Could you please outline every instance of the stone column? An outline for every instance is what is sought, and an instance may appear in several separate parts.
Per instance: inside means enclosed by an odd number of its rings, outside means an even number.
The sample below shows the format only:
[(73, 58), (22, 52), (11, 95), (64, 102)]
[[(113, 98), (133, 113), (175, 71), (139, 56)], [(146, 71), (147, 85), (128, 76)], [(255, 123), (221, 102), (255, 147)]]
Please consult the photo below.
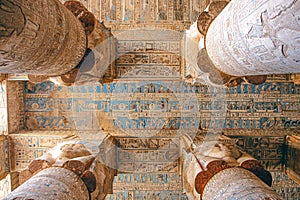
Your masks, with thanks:
[(211, 60), (217, 69), (227, 74), (234, 76), (243, 76), (258, 75), (275, 74), (300, 73), (300, 41), (299, 37), (300, 33), (299, 17), (300, 13), (300, 1), (290, 0), (261, 0), (257, 1), (247, 0), (240, 1), (236, 0), (232, 0), (210, 25), (207, 32), (205, 40), (205, 44), (207, 52)]
[[(217, 17), (220, 12), (225, 8), (229, 1), (227, 0), (219, 0), (217, 1), (212, 1), (202, 13), (198, 17), (197, 21), (191, 26), (185, 39), (188, 44), (186, 47), (186, 53), (188, 67), (186, 69), (186, 79), (194, 84), (197, 83), (202, 83), (214, 85), (223, 85), (227, 87), (233, 87), (238, 85), (244, 81), (255, 84), (259, 84), (264, 82), (266, 77), (261, 77), (257, 76), (253, 77), (246, 77), (232, 76), (225, 73), (216, 68), (207, 53), (205, 45), (205, 40), (208, 29), (213, 20)], [(196, 50), (198, 47), (199, 51)]]
[[(116, 76), (115, 62), (116, 56), (116, 40), (113, 36), (110, 29), (106, 27), (103, 22), (98, 21), (95, 17), (81, 2), (74, 0), (68, 0), (70, 1), (65, 1), (64, 5), (81, 23), (84, 28), (87, 40), (87, 48), (85, 54), (78, 64), (71, 70), (59, 76), (55, 76), (51, 74), (43, 75), (38, 71), (38, 75), (31, 73), (28, 76), (29, 81), (33, 83), (38, 83), (47, 81), (51, 81), (59, 85), (64, 85), (69, 86), (75, 84), (80, 85), (97, 82), (111, 82)], [(74, 52), (67, 51), (71, 59)]]
[[(48, 200), (59, 199), (63, 200), (68, 199), (76, 199), (80, 200), (93, 198), (91, 199), (104, 200), (107, 194), (112, 194), (113, 181), (116, 174), (116, 140), (112, 137), (105, 137), (105, 135), (97, 134), (99, 142), (95, 142), (95, 133), (93, 134), (83, 134), (86, 140), (78, 141), (71, 141), (63, 143), (57, 145), (42, 156), (32, 160), (26, 168), (19, 172), (19, 188), (13, 191), (5, 200), (11, 200), (17, 197), (17, 199), (33, 199), (31, 200), (43, 199)], [(94, 151), (99, 147), (99, 152)], [(93, 149), (93, 155), (89, 149)], [(83, 193), (78, 196), (77, 192)], [(25, 193), (29, 190), (29, 194)], [(73, 198), (74, 194), (76, 198)]]
[(218, 199), (252, 199), (267, 199), (268, 196), (271, 199), (282, 199), (269, 187), (272, 183), (272, 178), (270, 173), (264, 169), (262, 165), (254, 158), (248, 154), (240, 150), (231, 139), (224, 136), (208, 136), (205, 141), (201, 141), (201, 144), (194, 143), (190, 148), (187, 148), (189, 152), (184, 157), (184, 163), (183, 178), (184, 186), (187, 196), (191, 199), (201, 199), (205, 200)]
[(77, 200), (89, 200), (89, 193), (87, 188), (85, 184), (78, 175), (71, 171), (64, 168), (53, 167), (55, 168), (48, 168), (38, 173), (16, 189), (3, 200), (16, 200), (20, 199), (27, 200), (39, 200), (37, 199), (51, 200), (55, 199), (60, 200), (72, 199)]
[(26, 1), (16, 0), (2, 0), (0, 4), (0, 73), (7, 73), (30, 74), (37, 74), (51, 76), (55, 76), (67, 73), (75, 67), (80, 62), (86, 51), (87, 42), (86, 34), (83, 27), (78, 19), (63, 5), (57, 0), (48, 0), (42, 1), (30, 0)]
[(278, 194), (262, 181), (255, 175), (248, 170), (241, 168), (229, 168), (221, 171), (215, 175), (209, 180), (204, 189), (202, 196), (202, 200), (210, 200), (214, 199), (219, 200), (233, 200), (231, 199), (246, 200), (252, 199), (259, 200), (266, 200), (264, 199), (273, 200), (277, 200), (282, 199)]

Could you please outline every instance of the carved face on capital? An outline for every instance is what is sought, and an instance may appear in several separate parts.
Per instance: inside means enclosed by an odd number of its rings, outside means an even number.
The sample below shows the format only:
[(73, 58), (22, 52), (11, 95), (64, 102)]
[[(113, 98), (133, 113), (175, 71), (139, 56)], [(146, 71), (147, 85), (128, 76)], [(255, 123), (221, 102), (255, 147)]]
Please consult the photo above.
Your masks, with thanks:
[(204, 151), (200, 153), (202, 154), (202, 155), (214, 158), (220, 159), (229, 158), (236, 159), (240, 157), (242, 153), (235, 144), (235, 142), (229, 138), (228, 138), (224, 136), (219, 136), (218, 140), (217, 141), (211, 140), (213, 141), (206, 141), (205, 144)]
[(105, 26), (103, 23), (103, 22), (96, 21), (96, 25), (94, 29), (88, 36), (88, 48), (93, 49), (99, 45), (113, 35), (110, 34), (110, 32)]
[(91, 154), (86, 148), (83, 144), (66, 143), (68, 144), (59, 145), (52, 149), (50, 152), (51, 153), (53, 158), (60, 160), (70, 159), (78, 157), (87, 156), (91, 155)]

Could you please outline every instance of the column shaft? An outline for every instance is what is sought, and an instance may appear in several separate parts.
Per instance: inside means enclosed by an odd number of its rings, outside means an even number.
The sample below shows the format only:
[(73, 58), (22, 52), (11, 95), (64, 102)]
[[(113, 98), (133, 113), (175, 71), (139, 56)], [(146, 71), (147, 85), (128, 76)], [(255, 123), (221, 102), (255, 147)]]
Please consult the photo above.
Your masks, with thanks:
[(16, 200), (20, 199), (24, 200), (28, 199), (33, 200), (43, 199), (44, 200), (65, 200), (69, 199), (78, 200), (89, 200), (89, 193), (85, 184), (78, 175), (71, 171), (63, 168), (47, 168), (34, 176), (20, 186), (5, 198), (3, 200)]
[(300, 27), (299, 23), (300, 7), (300, 1), (290, 0), (261, 0), (257, 1), (247, 0), (240, 1), (236, 0), (232, 0), (212, 23), (209, 28), (206, 37), (206, 47), (208, 54), (212, 61), (219, 70), (227, 74), (235, 76), (263, 75), (266, 74), (275, 74), (300, 73)]
[(234, 199), (243, 200), (253, 199), (258, 200), (266, 200), (264, 199), (272, 200), (276, 200), (283, 199), (279, 195), (268, 186), (256, 176), (248, 170), (241, 168), (229, 168), (224, 170), (223, 170), (215, 175), (209, 180), (204, 189), (202, 197), (203, 200), (210, 200), (214, 199), (217, 200), (230, 200)]
[(26, 1), (16, 0), (3, 0), (0, 4), (0, 73), (7, 73), (32, 74), (39, 74), (51, 76), (64, 74), (76, 66), (82, 58), (86, 50), (86, 35), (82, 26), (78, 19), (57, 0), (46, 0), (42, 1), (30, 0)]

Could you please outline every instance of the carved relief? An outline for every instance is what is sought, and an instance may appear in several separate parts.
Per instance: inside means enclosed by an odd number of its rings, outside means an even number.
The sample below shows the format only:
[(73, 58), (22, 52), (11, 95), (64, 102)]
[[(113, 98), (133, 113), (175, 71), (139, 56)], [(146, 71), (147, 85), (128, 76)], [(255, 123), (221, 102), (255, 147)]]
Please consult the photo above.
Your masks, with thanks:
[[(184, 176), (184, 185), (188, 195), (192, 198), (196, 197), (199, 198), (198, 195), (199, 193), (203, 199), (211, 199), (206, 197), (206, 190), (213, 190), (210, 185), (211, 180), (218, 174), (227, 169), (237, 169), (242, 168), (246, 169), (251, 172), (257, 176), (257, 181), (260, 182), (258, 177), (264, 182), (271, 187), (272, 182), (272, 178), (270, 173), (263, 168), (259, 161), (254, 158), (248, 154), (240, 150), (235, 144), (233, 140), (227, 137), (221, 135), (215, 134), (208, 134), (205, 139), (200, 145), (196, 143), (192, 144), (191, 147), (187, 146), (186, 148), (187, 154), (184, 158), (184, 163), (185, 167), (183, 171)], [(235, 195), (233, 194), (227, 194), (230, 195)]]
[(44, 170), (40, 172), (31, 178), (26, 182), (20, 186), (6, 197), (3, 199), (8, 200), (21, 198), (28, 199), (40, 199), (38, 198), (47, 199), (56, 199), (54, 198), (63, 199), (67, 199), (88, 200), (89, 196), (88, 191), (86, 186), (79, 176), (78, 176), (73, 172), (64, 168), (51, 167)]
[(253, 174), (247, 170), (240, 168), (228, 168), (216, 174), (208, 183), (205, 188), (202, 198), (204, 200), (208, 200), (217, 198), (226, 199), (243, 199), (241, 198), (250, 199), (282, 199), (278, 194), (260, 180)]
[[(232, 1), (224, 11), (214, 20), (209, 29), (206, 39), (206, 47), (209, 55), (218, 69), (228, 74), (237, 76), (252, 75), (280, 74), (293, 73), (299, 73), (299, 67), (298, 57), (299, 51), (299, 43), (296, 35), (299, 35), (299, 25), (293, 13), (298, 13), (299, 2), (292, 1), (262, 1), (256, 2), (246, 1), (242, 4)], [(221, 30), (222, 34), (213, 34)], [(218, 48), (214, 48), (217, 43)]]
[[(184, 30), (184, 27), (188, 26), (190, 22), (195, 20), (198, 14), (206, 8), (208, 1), (199, 1), (195, 0), (191, 1), (183, 0), (184, 1), (178, 0), (174, 1), (170, 0), (156, 1), (151, 1), (141, 0), (135, 1), (131, 0), (119, 1), (113, 0), (91, 1), (93, 0), (84, 1), (82, 0), (81, 2), (86, 4), (89, 10), (95, 14), (96, 18), (101, 21), (105, 21), (106, 25), (110, 25), (114, 30), (127, 29), (127, 31), (131, 27), (146, 27), (144, 26), (150, 27), (159, 26), (159, 28), (163, 29), (167, 28)], [(159, 20), (160, 24), (157, 23)]]
[[(1, 1), (1, 28), (2, 26), (1, 34), (7, 34), (1, 38), (0, 49), (0, 71), (4, 73), (34, 74), (55, 75), (63, 74), (69, 71), (77, 65), (81, 59), (86, 49), (86, 36), (80, 23), (58, 0), (50, 0), (46, 2), (27, 1), (25, 2), (17, 0)], [(12, 20), (10, 13), (15, 13)], [(12, 34), (15, 29), (17, 34)], [(70, 56), (70, 50), (73, 52)]]
[[(234, 131), (251, 129), (255, 132), (257, 130), (271, 130), (275, 133), (278, 130), (286, 128), (293, 129), (297, 128), (297, 121), (299, 117), (297, 113), (299, 107), (298, 94), (299, 86), (287, 82), (271, 83), (270, 82), (259, 85), (244, 84), (226, 90), (225, 100), (224, 105), (211, 100), (210, 96), (205, 95), (208, 91), (212, 91), (216, 88), (202, 85), (198, 86), (190, 86), (173, 82), (147, 83), (136, 82), (122, 82), (101, 85), (89, 86), (82, 86), (73, 88), (61, 87), (57, 87), (52, 84), (47, 83), (37, 84), (31, 91), (27, 88), (25, 103), (25, 109), (26, 121), (31, 129), (59, 129), (70, 130), (75, 129), (74, 118), (80, 121), (76, 121), (77, 125), (84, 127), (89, 122), (84, 119), (79, 119), (75, 118), (77, 114), (84, 115), (92, 111), (107, 115), (111, 122), (115, 121), (112, 127), (127, 129), (134, 127), (138, 128), (137, 135), (141, 130), (143, 132), (150, 128), (159, 129), (163, 127), (167, 130), (178, 130), (178, 127), (192, 128), (196, 126), (197, 121), (193, 121), (192, 118), (182, 116), (180, 124), (176, 118), (179, 111), (188, 113), (196, 108), (188, 105), (179, 107), (179, 100), (176, 96), (182, 95), (187, 97), (189, 93), (196, 95), (201, 102), (199, 106), (201, 118), (199, 122), (202, 129), (206, 130), (210, 127), (216, 126), (217, 128)], [(211, 110), (221, 111), (225, 106), (227, 110), (225, 119), (221, 118), (211, 118)], [(155, 121), (151, 120), (145, 115), (147, 111), (151, 111), (151, 116), (155, 117)], [(70, 115), (58, 114), (61, 109), (65, 112), (70, 112), (77, 111)], [(129, 110), (132, 116), (137, 116), (137, 118), (128, 119), (127, 117)], [(119, 123), (110, 116), (113, 111), (115, 116), (119, 119)], [(167, 123), (164, 116), (171, 116), (170, 121)], [(78, 110), (73, 109), (71, 102), (77, 105)], [(96, 98), (95, 101), (91, 103), (91, 98)], [(69, 99), (75, 95), (79, 98)], [(192, 100), (186, 99), (187, 103)], [(123, 97), (122, 101), (117, 99)], [(34, 122), (31, 127), (30, 122)], [(223, 119), (224, 123), (219, 122)], [(282, 94), (273, 94), (277, 92)], [(118, 134), (121, 132), (114, 132)]]
[(94, 15), (92, 14), (94, 13), (89, 12), (85, 6), (78, 1), (66, 1), (64, 4), (64, 6), (74, 14), (79, 20), (82, 24), (85, 30), (86, 34), (89, 34), (94, 31), (94, 29), (96, 25), (96, 20)]
[(142, 139), (140, 138), (119, 138), (120, 147), (118, 150), (118, 164), (119, 172), (137, 172), (141, 173), (158, 172), (162, 173), (165, 172), (169, 172), (171, 173), (178, 172), (179, 168), (179, 163), (178, 159), (180, 146), (178, 138), (155, 138), (157, 139), (147, 138)]
[[(14, 32), (17, 36), (20, 35), (23, 30), (25, 26), (26, 20), (24, 13), (22, 11), (21, 7), (17, 5), (12, 1), (8, 0), (2, 0), (0, 4), (0, 12), (1, 18), (0, 25), (1, 29), (0, 33), (0, 37), (10, 37)], [(2, 42), (2, 38), (0, 41)]]
[[(26, 168), (23, 168), (19, 175), (19, 185), (28, 180), (31, 182), (41, 173), (45, 173), (45, 169), (49, 171), (53, 171), (55, 166), (67, 169), (75, 173), (83, 182), (86, 186), (88, 191), (93, 197), (93, 199), (104, 199), (106, 195), (112, 193), (112, 185), (116, 171), (116, 145), (115, 141), (112, 137), (103, 139), (104, 137), (96, 144), (85, 141), (72, 141), (61, 143), (46, 152), (47, 153), (41, 152), (39, 157), (35, 157), (39, 154), (35, 152), (31, 159), (34, 158)], [(23, 138), (27, 138), (34, 141), (34, 145), (39, 145), (39, 149), (43, 145), (49, 147), (43, 149), (48, 149), (54, 142), (52, 137), (48, 139), (40, 136), (35, 137), (31, 136), (23, 136)], [(15, 151), (19, 153), (21, 149), (16, 136), (13, 140), (15, 144)], [(28, 183), (21, 187), (26, 189)], [(88, 150), (87, 145), (92, 151)], [(15, 196), (15, 193), (10, 194)]]
[(108, 196), (108, 199), (114, 199), (119, 200), (129, 198), (127, 199), (136, 200), (144, 199), (147, 200), (171, 200), (175, 199), (182, 200), (188, 200), (187, 196), (181, 193), (181, 191), (168, 190), (154, 191), (153, 191), (150, 189), (146, 191), (136, 190), (124, 191), (120, 191)]
[(69, 140), (74, 139), (75, 132), (53, 132), (36, 132), (40, 134), (38, 135), (34, 132), (28, 132), (28, 134), (10, 134), (11, 139), (10, 141), (11, 152), (14, 152), (11, 157), (12, 162), (11, 163), (11, 170), (21, 170), (27, 167), (31, 161), (41, 156), (56, 145), (68, 139), (63, 138), (69, 138)]

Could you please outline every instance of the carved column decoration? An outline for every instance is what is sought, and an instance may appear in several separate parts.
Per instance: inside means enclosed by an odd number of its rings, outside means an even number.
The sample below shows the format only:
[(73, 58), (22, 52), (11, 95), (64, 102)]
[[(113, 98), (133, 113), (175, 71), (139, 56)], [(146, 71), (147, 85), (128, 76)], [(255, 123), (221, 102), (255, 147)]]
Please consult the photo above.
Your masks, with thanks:
[(37, 74), (51, 76), (55, 76), (67, 73), (75, 67), (80, 61), (85, 53), (87, 44), (85, 31), (78, 19), (57, 0), (36, 1), (34, 0), (27, 1), (15, 0), (2, 0), (0, 8), (0, 25), (1, 29), (0, 34), (0, 73), (7, 73), (30, 74)]
[(205, 187), (202, 195), (202, 199), (205, 200), (217, 199), (224, 200), (238, 199), (241, 200), (253, 199), (258, 200), (281, 200), (282, 198), (274, 191), (267, 185), (256, 176), (248, 170), (241, 168), (229, 168), (221, 171), (212, 177), (207, 183)]
[[(192, 67), (187, 69), (187, 79), (193, 78), (192, 83), (200, 82), (204, 78), (203, 74), (208, 74), (208, 80), (211, 84), (216, 85), (223, 85), (227, 87), (232, 87), (240, 85), (244, 81), (248, 82), (248, 83), (257, 85), (261, 84), (265, 82), (267, 77), (266, 75), (259, 75), (249, 76), (246, 74), (237, 76), (233, 74), (228, 73), (219, 69), (211, 58), (208, 53), (207, 45), (207, 36), (209, 28), (213, 22), (221, 12), (227, 5), (229, 1), (227, 0), (221, 1), (212, 1), (208, 6), (198, 17), (196, 22), (190, 27), (189, 31), (190, 37), (187, 37), (187, 40), (191, 40), (198, 44), (199, 51), (197, 58), (197, 66)], [(215, 44), (214, 48), (215, 48), (217, 53), (219, 50), (219, 44)], [(214, 34), (215, 35), (223, 34), (218, 29)], [(196, 25), (197, 29), (194, 28)]]
[[(192, 199), (199, 198), (204, 200), (217, 199), (236, 199), (235, 196), (244, 191), (243, 189), (252, 187), (256, 190), (261, 190), (261, 193), (253, 194), (249, 191), (245, 197), (256, 197), (252, 199), (266, 199), (262, 197), (273, 197), (270, 199), (282, 199), (269, 187), (272, 183), (272, 178), (270, 173), (264, 169), (260, 163), (255, 158), (237, 148), (233, 140), (224, 136), (221, 136), (216, 138), (208, 138), (200, 145), (190, 149), (190, 152), (185, 156), (184, 163), (184, 185), (187, 195)], [(244, 180), (242, 187), (238, 187), (240, 178)], [(225, 176), (227, 171), (230, 175), (226, 180), (222, 177)], [(223, 190), (228, 192), (223, 194)], [(247, 185), (247, 179), (249, 182)]]
[(104, 199), (106, 195), (112, 193), (112, 184), (114, 177), (116, 174), (115, 167), (116, 169), (115, 158), (116, 160), (115, 139), (112, 137), (108, 137), (100, 141), (99, 151), (97, 155), (92, 155), (85, 145), (75, 142), (62, 143), (51, 149), (47, 153), (31, 162), (28, 167), (19, 173), (19, 184), (23, 184), (19, 188), (6, 197), (5, 200), (20, 199), (57, 199), (65, 200), (66, 199), (78, 199), (78, 200), (94, 198), (100, 200)]
[[(66, 73), (62, 73), (58, 76), (46, 75), (38, 75), (32, 74), (28, 75), (29, 81), (33, 83), (38, 83), (47, 81), (51, 81), (59, 85), (64, 85), (69, 86), (74, 84), (79, 85), (88, 83), (101, 82), (110, 82), (114, 79), (116, 75), (115, 64), (116, 44), (116, 40), (113, 36), (109, 28), (105, 27), (104, 23), (98, 21), (93, 14), (87, 10), (87, 9), (81, 2), (72, 0), (71, 1), (67, 1), (63, 4), (67, 9), (71, 11), (74, 16), (78, 19), (84, 28), (85, 33), (87, 36), (87, 48), (82, 59), (74, 67)], [(71, 53), (73, 56), (74, 52)]]
[(44, 170), (40, 172), (31, 178), (7, 196), (4, 200), (31, 199), (31, 200), (46, 199), (44, 200), (51, 199), (64, 200), (68, 199), (81, 200), (89, 200), (89, 193), (87, 188), (85, 184), (78, 175), (68, 169), (56, 167), (52, 167)]
[(248, 0), (244, 1), (232, 0), (219, 15), (210, 25), (206, 34), (205, 43), (206, 49), (211, 60), (217, 69), (227, 74), (234, 76), (247, 76), (256, 75), (277, 74), (300, 73), (300, 62), (299, 58), (300, 50), (299, 34), (300, 34), (299, 18), (300, 2), (293, 0), (270, 0), (254, 1)]

